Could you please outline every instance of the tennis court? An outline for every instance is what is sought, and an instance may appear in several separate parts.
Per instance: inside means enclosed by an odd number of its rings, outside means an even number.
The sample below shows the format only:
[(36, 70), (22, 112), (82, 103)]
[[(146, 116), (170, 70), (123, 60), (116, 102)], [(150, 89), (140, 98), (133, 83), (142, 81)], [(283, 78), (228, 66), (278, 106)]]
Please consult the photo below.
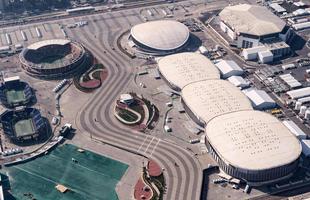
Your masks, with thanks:
[(31, 117), (30, 119), (21, 120), (14, 124), (14, 126), (15, 132), (17, 137), (20, 137), (30, 135), (34, 133), (35, 131)]
[[(54, 200), (107, 200), (118, 200), (115, 190), (115, 187), (127, 169), (128, 165), (94, 153), (89, 151), (86, 151), (82, 153), (78, 152), (78, 147), (67, 144), (57, 148), (47, 155), (26, 163), (14, 166), (3, 168), (0, 172), (8, 177), (8, 181), (5, 182), (4, 186), (9, 185), (15, 199), (27, 199), (28, 197), (24, 195), (31, 193), (35, 199)], [(56, 184), (61, 184), (70, 189), (66, 193), (62, 193), (55, 189)], [(77, 159), (77, 163), (73, 162), (71, 158)]]
[(22, 102), (26, 100), (26, 98), (23, 90), (7, 90), (6, 93), (6, 95), (8, 103), (12, 104), (13, 102), (13, 104)]

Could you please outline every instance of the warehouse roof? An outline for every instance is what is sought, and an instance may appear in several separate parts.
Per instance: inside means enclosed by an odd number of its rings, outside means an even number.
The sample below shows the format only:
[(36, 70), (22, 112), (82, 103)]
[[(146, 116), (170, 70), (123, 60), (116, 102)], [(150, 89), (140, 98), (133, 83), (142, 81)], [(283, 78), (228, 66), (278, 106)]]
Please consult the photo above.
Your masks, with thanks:
[(288, 85), (289, 85), (290, 88), (296, 88), (302, 86), (302, 84), (290, 74), (285, 74), (278, 76)]
[(11, 77), (3, 78), (4, 83), (12, 82), (19, 81), (20, 81), (20, 77), (18, 76), (13, 76)]
[(252, 110), (251, 102), (249, 100), (240, 90), (228, 81), (220, 80), (207, 80), (205, 81), (195, 82), (184, 87), (182, 91), (182, 97), (184, 102), (195, 115), (200, 119), (207, 123), (213, 118), (220, 115), (231, 112), (243, 110)]
[(232, 60), (222, 60), (214, 65), (216, 65), (216, 66), (220, 71), (223, 76), (223, 78), (226, 78), (232, 75), (239, 75), (243, 74), (243, 70), (241, 69), (237, 63)]
[(310, 154), (310, 140), (301, 140), (302, 147), (302, 151), (305, 156), (309, 156)]
[(243, 91), (245, 94), (251, 101), (254, 108), (262, 109), (269, 108), (276, 106), (276, 104), (274, 100), (263, 90), (253, 89), (255, 88), (249, 88), (251, 89), (243, 90)]
[(159, 60), (158, 64), (159, 70), (164, 77), (172, 84), (176, 86), (181, 89), (187, 84), (199, 81), (205, 80), (216, 79), (220, 79), (220, 74), (218, 70), (212, 62), (204, 56), (200, 54), (194, 53), (180, 53), (178, 54), (170, 55), (163, 58)]
[(271, 12), (266, 8), (262, 6), (253, 5), (245, 4), (240, 4), (233, 6), (229, 6), (225, 8), (221, 11), (219, 15), (221, 19), (227, 24), (238, 32), (243, 33), (259, 36), (262, 36), (270, 34), (277, 33), (281, 32), (285, 26), (285, 22)]
[(293, 134), (276, 118), (271, 115), (264, 112), (254, 111), (239, 111), (217, 117), (210, 121), (206, 129), (208, 140), (219, 155), (226, 163), (239, 168), (247, 170), (263, 170), (282, 166), (290, 163), (298, 159), (301, 153), (301, 144)]
[(282, 7), (282, 6), (277, 3), (272, 3), (268, 5), (277, 12), (279, 13), (284, 12), (286, 12), (286, 9)]
[(227, 79), (227, 80), (237, 87), (244, 88), (249, 86), (250, 84), (250, 83), (240, 76), (232, 76)]
[(258, 52), (265, 51), (268, 49), (266, 46), (254, 46), (256, 47), (247, 48), (243, 49), (243, 55), (244, 53), (247, 54), (257, 54)]
[(71, 42), (69, 41), (71, 40), (63, 39), (53, 39), (49, 40), (45, 40), (34, 43), (28, 46), (27, 49), (34, 50), (40, 49), (41, 47), (51, 45), (65, 45)]
[(310, 22), (302, 22), (304, 23), (293, 24), (292, 27), (296, 30), (300, 30), (305, 29), (310, 27)]
[(266, 51), (262, 51), (258, 52), (258, 56), (261, 57), (269, 57), (273, 56), (273, 53), (269, 50), (264, 50)]
[(0, 49), (0, 51), (7, 51), (11, 50), (11, 47), (9, 46), (1, 46)]
[(293, 121), (289, 120), (284, 120), (283, 123), (297, 138), (302, 139), (306, 139), (307, 137), (307, 136), (304, 131), (299, 128)]
[(288, 95), (293, 99), (298, 99), (303, 97), (310, 96), (310, 87), (306, 87), (304, 88), (293, 90), (288, 91), (287, 94)]
[(310, 102), (310, 96), (307, 97), (299, 98), (297, 101), (303, 104), (304, 103)]
[(139, 24), (131, 28), (131, 35), (135, 40), (144, 45), (150, 48), (160, 50), (173, 50), (178, 48), (182, 46), (186, 43), (189, 38), (189, 31), (187, 27), (183, 24), (179, 22), (171, 20), (160, 20), (154, 21)]

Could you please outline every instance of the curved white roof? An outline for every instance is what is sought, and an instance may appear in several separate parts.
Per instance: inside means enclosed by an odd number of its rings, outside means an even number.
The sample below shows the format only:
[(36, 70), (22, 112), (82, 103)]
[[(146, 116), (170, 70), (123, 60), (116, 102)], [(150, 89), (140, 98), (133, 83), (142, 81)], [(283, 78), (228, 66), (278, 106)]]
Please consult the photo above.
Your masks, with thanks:
[(51, 45), (65, 45), (71, 42), (70, 40), (64, 39), (52, 39), (50, 40), (45, 40), (34, 43), (28, 46), (27, 49), (34, 50), (40, 49), (41, 47)]
[(208, 80), (204, 81), (201, 81), (190, 84), (184, 87), (182, 91), (182, 98), (185, 103), (194, 114), (205, 122), (206, 124), (213, 118), (220, 115), (236, 111), (247, 110), (253, 110), (251, 103), (247, 97), (236, 87), (228, 81), (220, 80)]
[(220, 79), (220, 74), (218, 70), (214, 64), (208, 59), (204, 56), (200, 54), (196, 53), (181, 53), (177, 54), (171, 55), (161, 58), (158, 63), (159, 70), (164, 77), (172, 84), (176, 86), (181, 89), (188, 84), (191, 83), (204, 80), (216, 79)]
[(244, 33), (254, 35), (261, 36), (281, 32), (285, 26), (285, 22), (270, 11), (266, 8), (262, 6), (245, 4), (238, 4), (240, 5), (229, 6), (225, 8), (221, 11), (219, 15), (222, 20), (231, 27), (235, 29), (236, 32)]
[(179, 22), (170, 20), (160, 20), (156, 21), (153, 21), (140, 24), (134, 26), (131, 30), (131, 35), (135, 40), (144, 45), (154, 49), (161, 50), (173, 50), (178, 48), (184, 45), (187, 41), (189, 37), (189, 31), (187, 27), (183, 24)]
[(249, 170), (263, 170), (282, 166), (297, 160), (301, 153), (301, 145), (297, 138), (284, 126), (282, 122), (268, 113), (256, 111), (239, 111), (217, 117), (210, 121), (206, 128), (208, 140), (215, 150), (226, 163), (239, 168)]

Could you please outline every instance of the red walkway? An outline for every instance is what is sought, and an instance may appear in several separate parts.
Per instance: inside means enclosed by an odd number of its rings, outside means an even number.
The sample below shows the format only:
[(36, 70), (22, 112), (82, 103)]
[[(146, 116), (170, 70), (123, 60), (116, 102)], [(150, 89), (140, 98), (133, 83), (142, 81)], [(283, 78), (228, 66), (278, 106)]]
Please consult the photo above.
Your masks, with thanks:
[(156, 177), (161, 175), (162, 174), (162, 170), (160, 166), (153, 160), (149, 160), (147, 168), (148, 168), (149, 174), (151, 176)]
[(140, 178), (136, 184), (135, 186), (134, 193), (134, 198), (137, 200), (148, 200), (152, 198), (152, 192), (150, 188), (143, 182), (142, 178)]

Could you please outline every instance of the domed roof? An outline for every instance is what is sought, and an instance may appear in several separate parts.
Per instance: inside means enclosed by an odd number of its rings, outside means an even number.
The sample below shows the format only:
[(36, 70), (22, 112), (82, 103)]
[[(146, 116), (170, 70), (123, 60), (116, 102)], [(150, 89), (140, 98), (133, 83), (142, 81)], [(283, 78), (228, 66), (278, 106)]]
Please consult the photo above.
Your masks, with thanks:
[(153, 49), (167, 51), (176, 49), (184, 45), (187, 41), (189, 37), (189, 31), (187, 27), (183, 24), (179, 22), (170, 20), (160, 20), (154, 21), (139, 24), (131, 28), (131, 36), (138, 42), (148, 47)]
[(223, 160), (228, 164), (246, 170), (264, 170), (278, 167), (289, 164), (298, 159), (301, 153), (301, 144), (285, 125), (275, 117), (267, 113), (258, 111), (238, 111), (216, 117), (209, 122), (206, 128), (206, 135), (209, 142)]
[(159, 70), (164, 77), (172, 84), (176, 86), (180, 89), (189, 84), (198, 81), (216, 79), (220, 79), (220, 75), (219, 71), (213, 63), (207, 58), (201, 54), (189, 52), (181, 53), (166, 56), (159, 60), (158, 63)]

